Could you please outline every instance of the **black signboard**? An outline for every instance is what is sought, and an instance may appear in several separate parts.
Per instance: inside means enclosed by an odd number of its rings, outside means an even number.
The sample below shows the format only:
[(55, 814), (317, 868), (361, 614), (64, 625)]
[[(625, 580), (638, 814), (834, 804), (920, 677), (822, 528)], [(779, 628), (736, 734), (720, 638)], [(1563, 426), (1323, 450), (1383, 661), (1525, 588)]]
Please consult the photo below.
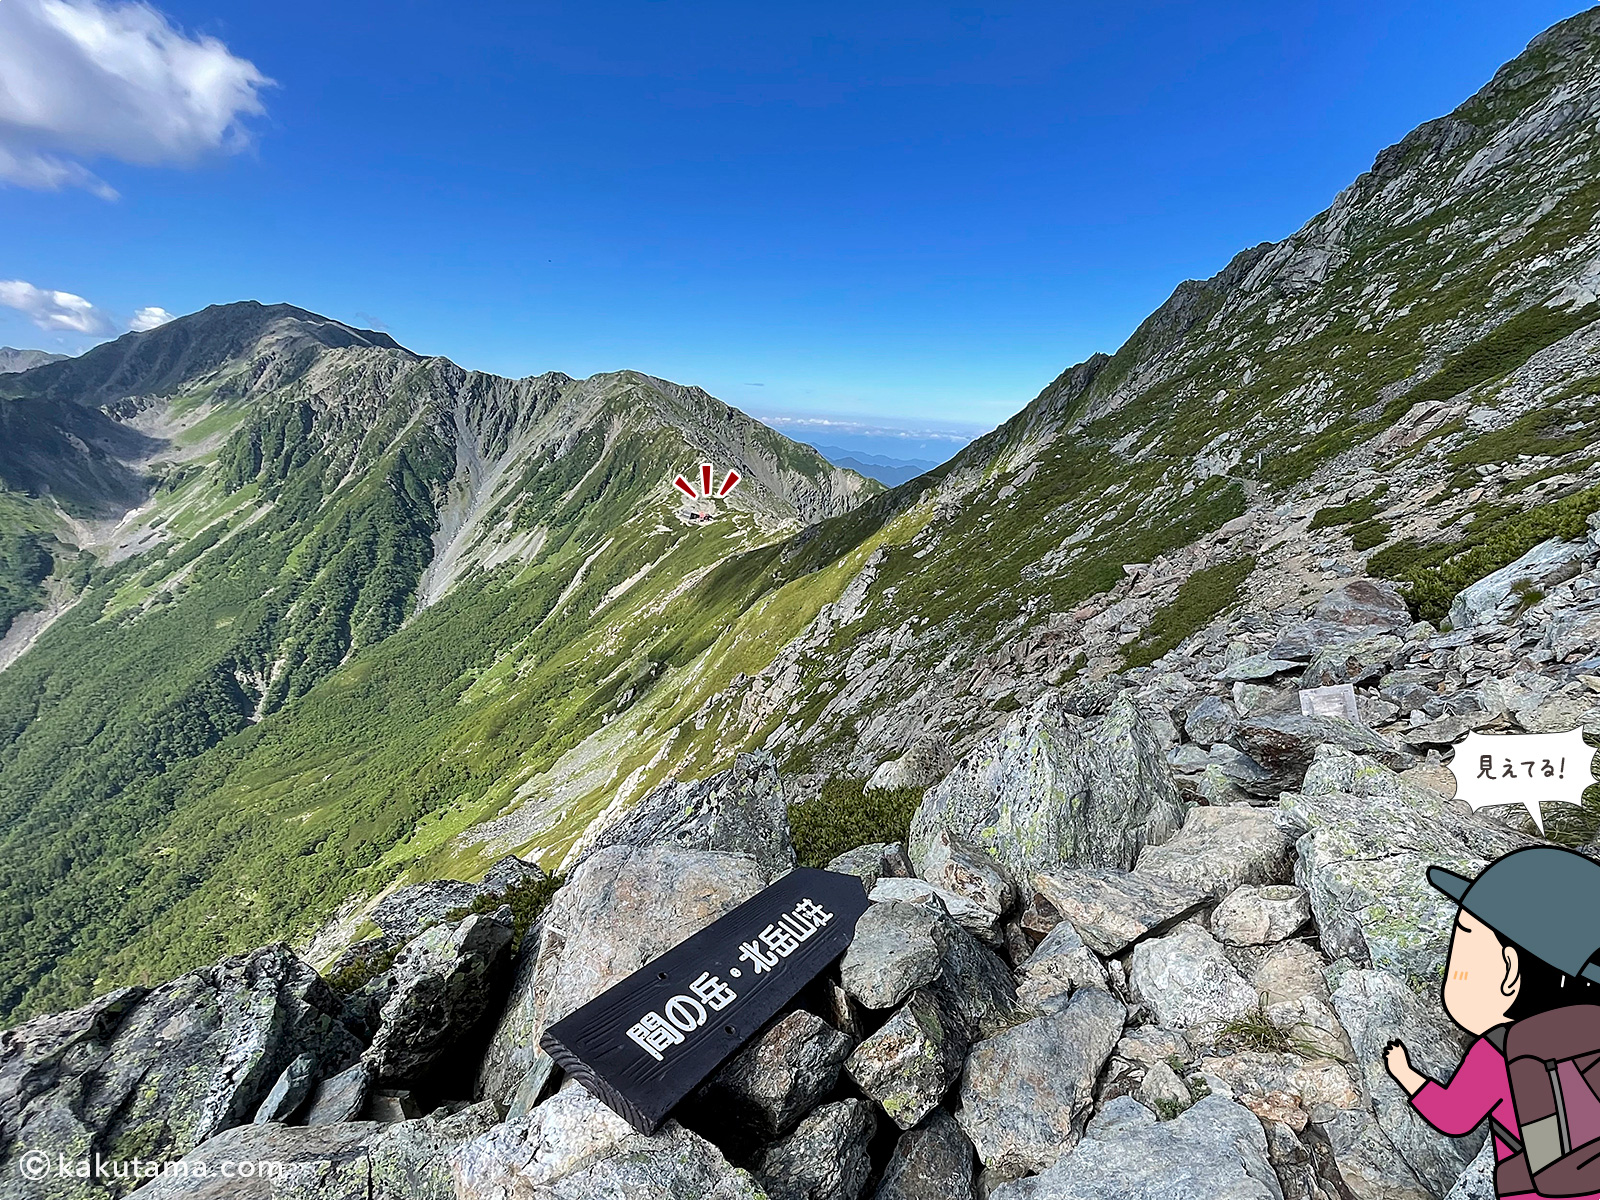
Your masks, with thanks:
[(857, 920), (869, 906), (860, 877), (799, 867), (548, 1029), (539, 1044), (559, 1065), (642, 1133), (653, 1134), (672, 1108), (746, 1041), (850, 945)]

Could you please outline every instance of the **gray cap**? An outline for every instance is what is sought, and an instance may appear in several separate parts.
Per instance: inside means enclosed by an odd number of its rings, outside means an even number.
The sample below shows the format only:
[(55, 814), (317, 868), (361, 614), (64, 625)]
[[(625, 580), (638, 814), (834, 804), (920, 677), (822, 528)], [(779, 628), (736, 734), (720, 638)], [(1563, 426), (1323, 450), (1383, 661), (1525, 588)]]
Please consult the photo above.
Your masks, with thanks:
[(1509, 853), (1486, 866), (1473, 881), (1434, 865), (1426, 870), (1429, 882), (1504, 937), (1566, 974), (1600, 982), (1600, 964), (1588, 962), (1600, 946), (1600, 864), (1573, 851), (1555, 847), (1529, 847)]

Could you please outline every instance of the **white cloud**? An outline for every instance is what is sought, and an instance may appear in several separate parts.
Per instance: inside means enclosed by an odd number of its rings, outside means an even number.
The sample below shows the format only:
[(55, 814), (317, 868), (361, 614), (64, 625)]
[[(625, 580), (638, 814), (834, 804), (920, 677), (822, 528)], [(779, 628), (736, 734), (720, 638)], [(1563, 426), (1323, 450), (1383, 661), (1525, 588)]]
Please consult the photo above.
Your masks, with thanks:
[(213, 152), (236, 152), (249, 144), (249, 135), (240, 120), (263, 112), (259, 92), (273, 82), (214, 37), (184, 35), (159, 11), (143, 3), (96, 0), (0, 0), (0, 180), (44, 190), (81, 186), (109, 199), (117, 194), (80, 161), (104, 157), (141, 165), (187, 164)]
[(144, 332), (158, 327), (165, 324), (174, 319), (174, 315), (159, 306), (148, 306), (136, 310), (127, 327), (133, 332)]
[[(21, 280), (0, 281), (0, 304), (23, 312), (42, 330), (64, 331), (90, 335), (108, 332), (111, 324), (90, 301), (72, 293), (42, 289)], [(0, 0), (1, 8), (8, 0)]]

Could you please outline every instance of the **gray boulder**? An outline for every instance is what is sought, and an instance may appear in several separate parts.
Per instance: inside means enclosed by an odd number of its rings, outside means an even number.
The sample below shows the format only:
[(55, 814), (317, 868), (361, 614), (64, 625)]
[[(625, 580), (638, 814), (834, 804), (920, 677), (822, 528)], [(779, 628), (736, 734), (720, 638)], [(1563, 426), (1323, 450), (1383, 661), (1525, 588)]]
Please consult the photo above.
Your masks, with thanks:
[[(450, 1115), (386, 1124), (364, 1121), (314, 1127), (291, 1127), (273, 1124), (239, 1126), (218, 1134), (187, 1155), (171, 1173), (149, 1183), (136, 1193), (144, 1200), (456, 1200), (449, 1159), (457, 1146), (491, 1129), (497, 1118), (492, 1105), (480, 1104)], [(242, 1165), (274, 1164), (273, 1169), (242, 1174), (237, 1165), (226, 1176), (218, 1169), (223, 1162)]]
[(1303, 890), (1292, 885), (1246, 886), (1237, 889), (1224, 898), (1212, 913), (1211, 930), (1224, 943), (1235, 945), (1262, 945), (1283, 940), (1291, 935), (1311, 918), (1310, 900)]
[(510, 1107), (525, 1076), (546, 1056), (536, 1048), (543, 1030), (759, 891), (770, 881), (766, 871), (749, 856), (660, 845), (641, 848), (619, 844), (599, 851), (571, 873), (544, 913), (536, 939), (526, 939), (509, 998), (487, 1050), (479, 1075), (478, 1096)]
[(1243, 807), (1201, 807), (1190, 810), (1181, 830), (1164, 844), (1146, 847), (1140, 852), (1136, 874), (1157, 877), (1216, 900), (1244, 885), (1265, 885), (1289, 880), (1291, 839), (1279, 828), (1272, 810)]
[(1419, 1180), (1385, 1135), (1371, 1112), (1362, 1107), (1325, 1111), (1308, 1132), (1325, 1145), (1341, 1182), (1355, 1200), (1437, 1200), (1436, 1196)]
[(956, 764), (956, 758), (946, 741), (937, 735), (925, 735), (915, 739), (901, 756), (881, 764), (866, 782), (865, 790), (925, 789), (941, 781)]
[(945, 914), (973, 934), (993, 945), (1002, 944), (1001, 920), (996, 913), (965, 896), (920, 879), (894, 877), (881, 879), (868, 895), (874, 903), (900, 902), (921, 906)]
[(379, 1083), (413, 1083), (422, 1079), (448, 1054), (474, 1033), (480, 1021), (501, 995), (513, 934), (511, 909), (503, 907), (492, 914), (473, 914), (452, 925), (434, 925), (406, 945), (392, 964), (393, 988), (381, 1011), (381, 1027), (364, 1057)]
[(1336, 646), (1320, 648), (1305, 669), (1301, 684), (1303, 688), (1329, 687), (1341, 684), (1359, 684), (1378, 677), (1393, 669), (1408, 654), (1408, 645), (1403, 638), (1386, 633), (1343, 642)]
[(14, 1157), (30, 1149), (75, 1160), (112, 1146), (134, 1146), (141, 1158), (177, 1158), (223, 1129), (250, 1122), (271, 1088), (294, 1059), (307, 1053), (325, 1070), (340, 1070), (360, 1056), (361, 1044), (339, 1019), (340, 1000), (315, 971), (280, 943), (226, 959), (153, 989), (125, 988), (100, 997), (78, 1010), (36, 1018), (0, 1036), (0, 1178), (19, 1183), (21, 1196), (106, 1196), (99, 1183), (52, 1180), (55, 1190), (33, 1190), (20, 1178)]
[(1243, 658), (1229, 664), (1218, 673), (1217, 678), (1229, 682), (1267, 680), (1288, 671), (1298, 669), (1299, 662), (1277, 658), (1269, 654), (1255, 654)]
[(948, 831), (941, 830), (920, 847), (920, 855), (912, 859), (917, 875), (929, 883), (966, 898), (997, 918), (1005, 916), (1016, 903), (1018, 888), (1010, 873), (991, 855), (951, 835)]
[(1098, 957), (1088, 948), (1070, 921), (1061, 921), (1042, 941), (1031, 956), (1022, 963), (1017, 972), (1017, 997), (1020, 1004), (1035, 1013), (1054, 1011), (1064, 1006), (1078, 988), (1093, 987), (1110, 990), (1106, 972)]
[(946, 919), (933, 908), (897, 901), (872, 904), (858, 921), (854, 936), (840, 963), (841, 980), (847, 992), (869, 1008), (880, 1009), (896, 1006), (915, 989), (932, 982), (939, 974), (948, 937)]
[(943, 782), (929, 789), (913, 818), (909, 846), (914, 862), (924, 855), (938, 832), (944, 831), (986, 848), (1018, 879), (1062, 866), (1102, 866), (1129, 869), (1141, 846), (1166, 839), (1180, 824), (1185, 807), (1166, 767), (1163, 747), (1126, 692), (1118, 694), (1103, 717), (1088, 719), (1073, 716), (1054, 693), (1046, 693), (1037, 702), (1013, 715), (1003, 731), (969, 753)]
[(1496, 1157), (1492, 1141), (1486, 1139), (1484, 1144), (1446, 1196), (1444, 1200), (1496, 1200), (1494, 1180)]
[(370, 1090), (372, 1079), (371, 1068), (364, 1062), (359, 1062), (345, 1070), (320, 1080), (312, 1089), (303, 1122), (309, 1126), (333, 1125), (356, 1120), (365, 1106)]
[(1353, 970), (1343, 974), (1332, 1001), (1350, 1040), (1379, 1126), (1422, 1183), (1436, 1196), (1442, 1196), (1455, 1184), (1485, 1140), (1482, 1128), (1460, 1139), (1442, 1135), (1425, 1122), (1384, 1067), (1383, 1056), (1389, 1040), (1398, 1036), (1406, 1045), (1412, 1064), (1428, 1077), (1447, 1082), (1472, 1042), (1444, 1016), (1433, 997), (1427, 1007), (1400, 979), (1383, 971)]
[(1154, 1114), (1129, 1096), (1111, 1100), (1089, 1125), (1076, 1149), (1039, 1175), (1004, 1184), (993, 1191), (989, 1200), (1282, 1200), (1282, 1191), (1268, 1157), (1267, 1139), (1257, 1118), (1240, 1106), (1218, 1096), (1207, 1096), (1172, 1120), (1158, 1123)]
[(1232, 737), (1238, 720), (1237, 713), (1229, 702), (1219, 697), (1207, 696), (1192, 708), (1184, 720), (1184, 731), (1193, 742), (1206, 746), (1225, 741)]
[(1139, 942), (1134, 948), (1127, 980), (1136, 995), (1146, 1004), (1157, 1024), (1186, 1030), (1213, 1027), (1257, 1010), (1259, 1003), (1256, 991), (1237, 971), (1218, 942), (1205, 929), (1193, 922), (1186, 922), (1166, 936)]
[[(400, 888), (375, 902), (367, 915), (390, 939), (409, 940), (427, 928), (448, 920), (451, 913), (469, 908), (482, 899), (499, 904), (515, 887), (545, 879), (547, 874), (534, 863), (509, 855), (494, 864), (479, 883), (450, 880), (429, 881)], [(351, 960), (342, 956), (330, 969), (331, 974)]]
[(1583, 541), (1567, 542), (1552, 538), (1535, 546), (1515, 561), (1463, 589), (1452, 601), (1448, 616), (1454, 630), (1468, 630), (1480, 625), (1494, 623), (1512, 610), (1519, 601), (1516, 591), (1519, 585), (1542, 589), (1555, 579), (1570, 577), (1573, 567), (1589, 553), (1589, 547)]
[(877, 1124), (871, 1105), (856, 1097), (822, 1106), (809, 1114), (789, 1136), (767, 1148), (753, 1170), (771, 1200), (856, 1200), (863, 1193), (872, 1169), (868, 1146)]
[[(1086, 944), (1103, 956), (1115, 956), (1143, 937), (1170, 926), (1198, 911), (1208, 900), (1204, 892), (1172, 882), (1156, 874), (1089, 868), (1076, 869), (1064, 868), (1051, 873), (1035, 875), (1034, 887), (1076, 930)], [(1163, 848), (1148, 846), (1144, 855)]]
[(963, 1073), (957, 1118), (986, 1167), (1008, 1177), (1044, 1170), (1075, 1145), (1092, 1106), (1095, 1083), (1122, 1033), (1126, 1012), (1124, 1005), (1107, 991), (1087, 988), (1078, 991), (1063, 1009), (1024, 1022), (972, 1047)]
[(685, 849), (719, 851), (750, 856), (770, 878), (795, 865), (796, 859), (790, 836), (786, 800), (782, 782), (771, 752), (761, 751), (737, 755), (734, 766), (703, 780), (692, 782), (667, 781), (646, 794), (619, 820), (595, 835), (573, 861), (573, 870), (608, 847), (674, 845)]
[(862, 880), (864, 889), (869, 895), (881, 878), (908, 877), (912, 872), (899, 843), (874, 843), (853, 848), (829, 862), (825, 869), (838, 873), (854, 875)]
[(944, 1108), (934, 1110), (920, 1125), (900, 1135), (875, 1194), (875, 1200), (973, 1200), (976, 1171), (976, 1157), (973, 1145), (954, 1118)]
[(1395, 587), (1389, 583), (1368, 578), (1360, 578), (1348, 581), (1324, 595), (1314, 608), (1313, 619), (1347, 627), (1365, 627), (1373, 631), (1404, 633), (1413, 623), (1408, 605)]
[(704, 1095), (708, 1109), (729, 1113), (752, 1114), (761, 1134), (768, 1138), (785, 1134), (832, 1089), (852, 1046), (851, 1039), (808, 1011), (796, 1009), (779, 1020), (724, 1065), (713, 1078)]
[(648, 1197), (652, 1200), (766, 1200), (766, 1194), (748, 1172), (732, 1167), (713, 1144), (670, 1119), (653, 1137), (639, 1134), (602, 1103), (575, 1084), (570, 1084), (523, 1117), (500, 1124), (458, 1146), (451, 1155), (456, 1200), (505, 1200), (526, 1197), (542, 1200), (591, 1200)]

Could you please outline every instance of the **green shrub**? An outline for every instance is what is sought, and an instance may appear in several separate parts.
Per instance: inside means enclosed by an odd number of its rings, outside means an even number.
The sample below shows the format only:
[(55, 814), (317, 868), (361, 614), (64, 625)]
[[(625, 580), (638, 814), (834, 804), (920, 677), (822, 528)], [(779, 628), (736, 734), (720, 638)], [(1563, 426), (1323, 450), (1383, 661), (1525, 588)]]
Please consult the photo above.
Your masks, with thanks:
[(1128, 645), (1124, 650), (1126, 668), (1148, 665), (1173, 649), (1239, 600), (1242, 586), (1256, 566), (1256, 559), (1252, 556), (1225, 562), (1193, 573), (1180, 587), (1172, 602), (1155, 613), (1142, 638)]
[(792, 839), (800, 865), (819, 868), (846, 851), (865, 844), (903, 841), (908, 835), (911, 818), (923, 795), (923, 789), (911, 788), (865, 792), (864, 781), (830, 777), (817, 799), (791, 804), (788, 811)]
[(1381, 501), (1389, 489), (1388, 483), (1381, 483), (1375, 490), (1366, 496), (1342, 505), (1322, 507), (1316, 511), (1308, 527), (1312, 531), (1337, 525), (1359, 523), (1371, 520), (1382, 508)]
[(543, 878), (523, 881), (513, 885), (499, 897), (488, 895), (477, 897), (470, 905), (450, 911), (446, 919), (452, 921), (459, 920), (469, 915), (493, 912), (503, 905), (511, 906), (513, 921), (513, 953), (519, 947), (524, 935), (542, 913), (564, 881), (564, 876), (552, 875)]
[(1574, 540), (1586, 535), (1586, 516), (1600, 509), (1600, 485), (1525, 510), (1487, 514), (1467, 527), (1459, 541), (1430, 545), (1408, 539), (1385, 548), (1367, 560), (1368, 573), (1395, 580), (1417, 619), (1437, 623), (1445, 616), (1453, 599), (1462, 589), (1516, 560), (1539, 543), (1551, 538)]
[(373, 979), (389, 969), (402, 946), (398, 943), (381, 949), (373, 946), (370, 952), (355, 957), (342, 968), (327, 975), (326, 981), (340, 996), (349, 996), (358, 991)]
[(1593, 321), (1599, 313), (1593, 304), (1578, 309), (1560, 310), (1538, 305), (1512, 317), (1478, 340), (1447, 359), (1437, 372), (1412, 390), (1407, 399), (1412, 403), (1447, 400), (1476, 385), (1505, 375), (1519, 367), (1535, 354)]

